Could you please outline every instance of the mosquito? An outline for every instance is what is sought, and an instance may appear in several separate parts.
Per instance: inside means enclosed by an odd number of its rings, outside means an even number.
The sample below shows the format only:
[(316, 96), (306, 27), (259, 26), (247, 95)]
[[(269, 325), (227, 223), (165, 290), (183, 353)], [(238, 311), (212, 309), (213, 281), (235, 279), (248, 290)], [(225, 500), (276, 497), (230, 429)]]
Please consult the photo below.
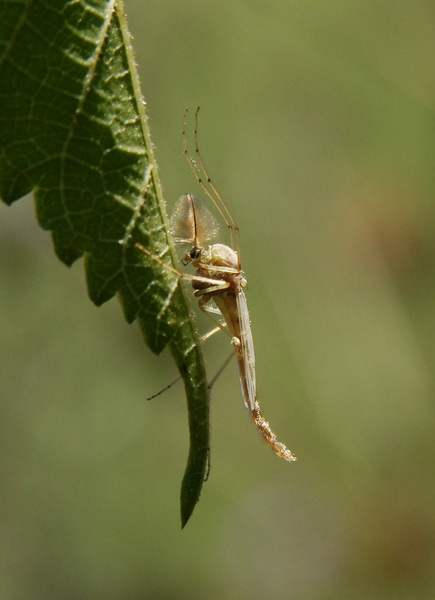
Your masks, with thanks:
[(200, 199), (190, 193), (179, 197), (171, 222), (171, 230), (175, 243), (188, 246), (182, 262), (184, 266), (191, 264), (196, 270), (193, 275), (189, 275), (169, 266), (141, 245), (135, 244), (140, 249), (160, 262), (180, 277), (191, 281), (195, 296), (198, 300), (199, 308), (216, 322), (217, 327), (201, 339), (205, 340), (217, 331), (222, 330), (231, 336), (233, 352), (210, 383), (210, 388), (234, 354), (236, 358), (244, 403), (261, 435), (277, 455), (287, 461), (295, 461), (296, 457), (283, 443), (279, 442), (262, 413), (257, 398), (254, 347), (246, 298), (244, 290), (247, 284), (241, 265), (241, 257), (239, 237), (239, 228), (227, 205), (209, 175), (199, 150), (198, 135), (198, 107), (195, 113), (194, 141), (195, 145), (195, 159), (189, 154), (186, 131), (188, 109), (185, 110), (183, 124), (183, 150), (192, 172), (203, 191), (212, 202), (223, 219), (230, 233), (232, 247), (221, 243), (208, 243), (217, 237), (219, 230), (217, 221)]

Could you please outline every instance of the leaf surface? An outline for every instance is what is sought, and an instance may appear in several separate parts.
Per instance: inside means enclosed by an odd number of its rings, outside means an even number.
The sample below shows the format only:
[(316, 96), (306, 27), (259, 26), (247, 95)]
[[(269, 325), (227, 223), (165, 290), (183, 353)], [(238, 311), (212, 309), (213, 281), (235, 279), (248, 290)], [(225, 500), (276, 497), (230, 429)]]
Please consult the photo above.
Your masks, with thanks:
[(199, 497), (206, 469), (209, 445), (209, 397), (203, 363), (184, 290), (176, 275), (135, 247), (137, 241), (170, 264), (174, 264), (174, 251), (167, 234), (167, 218), (136, 71), (122, 3), (114, 0), (4, 0), (0, 6), (0, 196), (8, 205), (33, 190), (39, 224), (51, 232), (56, 254), (68, 266), (83, 255), (89, 296), (97, 306), (118, 295), (128, 322), (138, 320), (146, 342), (153, 352), (159, 353), (168, 343), (185, 383), (189, 413), (190, 449), (181, 495), (182, 526), (186, 524)]

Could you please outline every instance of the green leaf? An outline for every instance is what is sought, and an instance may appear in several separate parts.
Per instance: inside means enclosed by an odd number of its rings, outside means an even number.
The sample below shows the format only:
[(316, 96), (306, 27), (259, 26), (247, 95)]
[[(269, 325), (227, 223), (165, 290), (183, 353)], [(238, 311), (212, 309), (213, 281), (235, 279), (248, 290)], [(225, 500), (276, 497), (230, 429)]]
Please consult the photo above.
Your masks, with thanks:
[(147, 344), (157, 354), (168, 344), (184, 380), (187, 396), (191, 445), (181, 493), (182, 526), (186, 524), (199, 497), (207, 465), (209, 442), (209, 397), (203, 363), (184, 290), (176, 275), (134, 246), (138, 242), (169, 263), (174, 264), (174, 249), (167, 235), (167, 218), (136, 71), (122, 3), (114, 0), (14, 0), (0, 4), (0, 195), (8, 205), (33, 189), (39, 223), (51, 232), (57, 256), (68, 266), (83, 255), (89, 296), (98, 306), (118, 294), (128, 323), (138, 319)]

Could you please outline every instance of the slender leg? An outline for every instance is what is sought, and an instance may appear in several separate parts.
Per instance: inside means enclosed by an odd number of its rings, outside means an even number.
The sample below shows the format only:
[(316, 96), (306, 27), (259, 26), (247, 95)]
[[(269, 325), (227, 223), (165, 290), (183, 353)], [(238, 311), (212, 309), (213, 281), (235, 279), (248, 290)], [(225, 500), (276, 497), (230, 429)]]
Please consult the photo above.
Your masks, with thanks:
[(228, 282), (222, 280), (218, 280), (204, 277), (196, 275), (191, 275), (180, 271), (171, 265), (163, 261), (160, 257), (156, 255), (139, 243), (135, 243), (136, 247), (149, 256), (154, 260), (159, 263), (167, 269), (175, 274), (179, 277), (186, 280), (192, 281), (196, 281), (204, 283), (209, 283), (212, 287), (207, 289), (202, 292), (206, 293), (208, 289), (212, 291), (224, 289), (229, 286)]
[[(223, 331), (221, 330), (223, 329), (219, 326), (220, 327), (216, 327), (207, 333), (201, 336), (199, 341), (200, 341), (201, 344), (213, 336), (215, 333)], [(227, 323), (223, 323), (222, 326), (225, 327)]]
[(227, 324), (220, 321), (213, 315), (218, 314), (222, 315), (222, 313), (216, 309), (212, 307), (206, 306), (206, 304), (210, 298), (200, 297), (198, 303), (198, 305), (202, 312), (207, 316), (214, 322), (216, 323), (218, 328), (223, 331), (231, 337), (233, 336), (227, 327)]
[(178, 377), (169, 384), (163, 388), (158, 392), (147, 398), (147, 401), (149, 401), (159, 396), (170, 389), (171, 387), (181, 379), (181, 375), (178, 376)]
[(209, 391), (213, 387), (219, 377), (235, 355), (236, 353), (236, 349), (234, 349), (221, 366), (216, 373), (208, 385)]
[(199, 106), (195, 113), (195, 126), (194, 131), (195, 153), (196, 160), (193, 159), (188, 150), (186, 133), (188, 108), (187, 107), (184, 114), (183, 129), (183, 151), (193, 174), (203, 190), (212, 201), (220, 213), (230, 231), (234, 245), (238, 255), (239, 269), (241, 264), (239, 233), (239, 228), (233, 216), (220, 193), (213, 182), (209, 174), (199, 150), (198, 131), (198, 120)]
[[(148, 402), (149, 401), (159, 396), (168, 390), (181, 379), (181, 375), (177, 375), (179, 376), (158, 392), (147, 398)], [(199, 340), (201, 344), (209, 339), (216, 333), (222, 331), (222, 327), (216, 327), (210, 331), (202, 336), (201, 336)], [(208, 384), (209, 390), (219, 375), (215, 375), (213, 379), (211, 384)], [(223, 368), (222, 366), (218, 372), (220, 374), (225, 367), (227, 363), (226, 362)], [(226, 323), (221, 326), (225, 327)], [(231, 356), (232, 358), (233, 352)]]

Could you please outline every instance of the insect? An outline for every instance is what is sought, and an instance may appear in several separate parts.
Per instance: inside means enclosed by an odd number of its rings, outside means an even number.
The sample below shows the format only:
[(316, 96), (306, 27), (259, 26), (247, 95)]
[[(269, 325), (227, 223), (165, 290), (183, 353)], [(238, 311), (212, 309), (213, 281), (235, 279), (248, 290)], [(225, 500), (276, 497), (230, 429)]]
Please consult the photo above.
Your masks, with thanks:
[[(296, 457), (283, 443), (279, 442), (261, 412), (257, 397), (254, 346), (244, 288), (247, 284), (241, 266), (241, 257), (238, 226), (226, 204), (210, 177), (199, 150), (198, 137), (198, 108), (195, 114), (194, 140), (195, 144), (195, 159), (189, 154), (186, 135), (187, 107), (185, 112), (183, 124), (183, 150), (192, 171), (199, 185), (220, 213), (230, 232), (232, 247), (221, 243), (214, 243), (205, 248), (206, 243), (211, 241), (218, 235), (218, 226), (216, 220), (199, 199), (190, 194), (183, 195), (178, 201), (171, 222), (172, 233), (177, 244), (187, 245), (187, 250), (182, 262), (185, 266), (191, 264), (196, 270), (193, 275), (187, 275), (170, 267), (176, 274), (191, 281), (195, 296), (198, 300), (199, 308), (216, 322), (217, 326), (211, 333), (220, 329), (230, 334), (234, 353), (237, 361), (244, 403), (261, 435), (277, 455), (287, 461), (295, 461)], [(137, 244), (140, 249), (157, 259), (148, 250)], [(214, 384), (215, 376), (210, 385)]]

